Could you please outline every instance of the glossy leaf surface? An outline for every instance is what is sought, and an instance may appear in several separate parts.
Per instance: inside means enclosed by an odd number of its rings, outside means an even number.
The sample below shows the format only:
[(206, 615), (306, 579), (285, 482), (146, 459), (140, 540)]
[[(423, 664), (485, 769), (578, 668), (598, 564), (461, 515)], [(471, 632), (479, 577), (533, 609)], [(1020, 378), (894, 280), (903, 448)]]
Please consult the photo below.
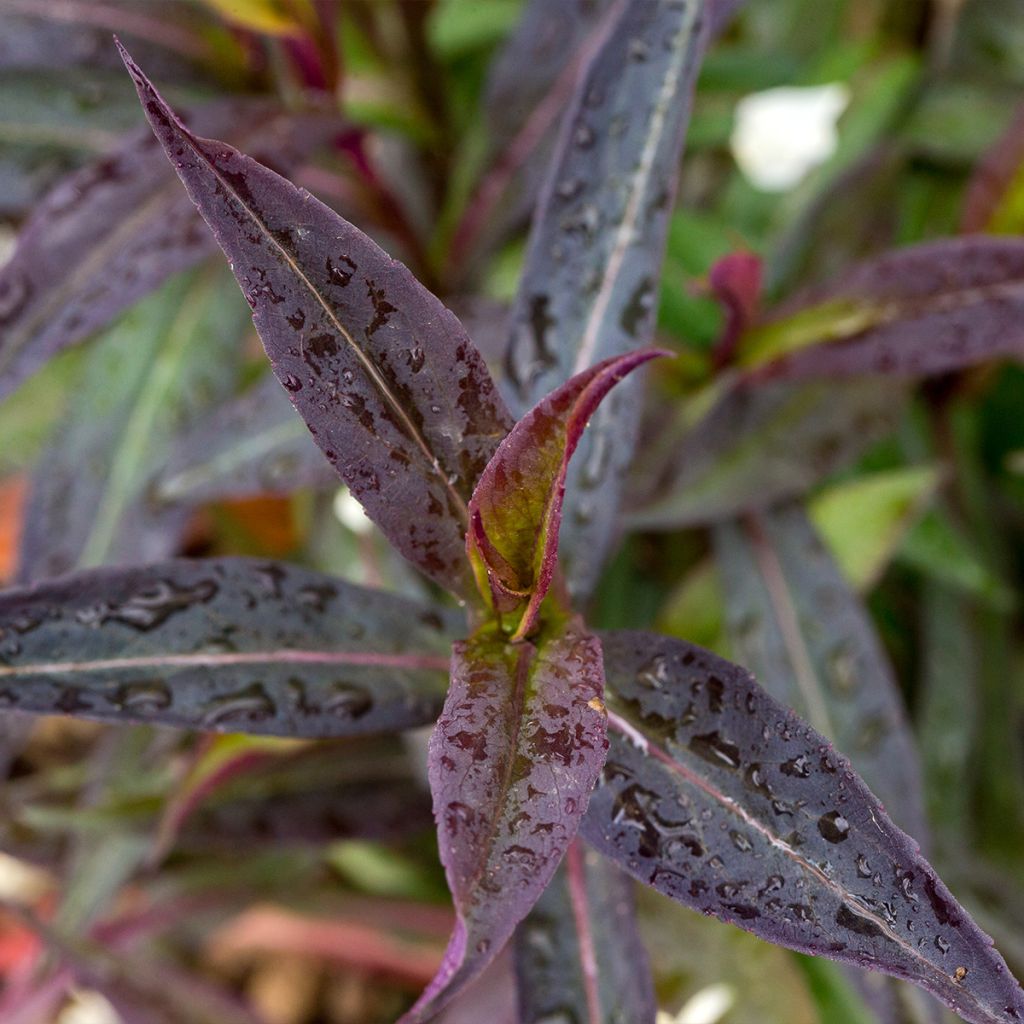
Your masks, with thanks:
[(179, 560), (137, 569), (100, 569), (76, 573), (50, 583), (0, 593), (0, 705), (23, 711), (72, 715), (112, 722), (150, 722), (204, 730), (309, 737), (342, 736), (398, 729), (431, 722), (444, 698), (447, 657), (443, 623), (436, 613), (396, 596), (357, 587), (294, 566), (237, 558), (202, 561)]
[(975, 1024), (1014, 1024), (1024, 1016), (1024, 994), (992, 946), (919, 853), (916, 844), (895, 826), (847, 762), (822, 736), (763, 691), (748, 672), (692, 645), (646, 633), (603, 633), (611, 746), (606, 766), (582, 828), (585, 838), (636, 876), (677, 901), (745, 928), (777, 944), (903, 977), (923, 987)]
[(1024, 309), (1024, 242), (1018, 238), (976, 236), (928, 243), (893, 252), (849, 270), (838, 283), (795, 298), (775, 315), (749, 332), (741, 341), (739, 361), (763, 375), (790, 378), (833, 377), (882, 372), (890, 376), (921, 376), (945, 372), (1000, 357), (1024, 355), (1024, 331), (1020, 326)]
[(351, 224), (277, 174), (224, 143), (199, 138), (182, 125), (135, 64), (124, 54), (152, 128), (232, 265), (276, 373), (322, 449), (370, 515), (403, 554), (435, 580), (462, 595), (473, 592), (464, 554), (466, 508), (474, 484), (511, 422), (483, 362), (456, 318), (403, 267)]
[(172, 454), (153, 482), (156, 495), (165, 502), (199, 503), (228, 497), (262, 494), (287, 494), (302, 487), (337, 487), (337, 478), (273, 374), (268, 374), (249, 389), (192, 423), (187, 431), (174, 441)]
[[(150, 135), (137, 132), (119, 149), (64, 178), (38, 205), (22, 231), (12, 259), (0, 272), (0, 396), (6, 394), (56, 352), (85, 338), (177, 271), (190, 267), (215, 250), (211, 238)], [(251, 149), (287, 173), (307, 155), (340, 129), (334, 117), (295, 117), (263, 101), (231, 100), (199, 108), (187, 119), (198, 131), (222, 134)]]
[[(693, 85), (704, 44), (703, 0), (631, 0), (620, 5), (621, 15), (606, 24), (604, 40), (584, 69), (566, 115), (550, 171), (541, 196), (511, 322), (513, 336), (506, 364), (520, 413), (575, 374), (604, 359), (648, 344), (653, 333), (656, 291)], [(593, 586), (614, 532), (620, 477), (631, 456), (638, 415), (638, 382), (619, 390), (596, 417), (569, 480), (565, 553), (570, 590), (585, 595)]]
[(568, 466), (589, 421), (606, 395), (632, 370), (664, 352), (647, 350), (611, 358), (573, 377), (524, 416), (503, 441), (478, 482), (469, 507), (471, 527), (466, 547), (479, 575), (478, 584), (499, 611), (512, 611), (523, 599), (528, 602), (517, 636), (529, 634), (554, 575)]
[(231, 393), (239, 375), (238, 351), (247, 319), (242, 301), (224, 301), (223, 288), (232, 286), (225, 273), (211, 270), (175, 280), (131, 311), (88, 351), (85, 370), (70, 409), (32, 475), (19, 555), (18, 582), (31, 582), (106, 562), (127, 564), (161, 560), (174, 555), (191, 513), (186, 507), (172, 508), (153, 500), (150, 484), (154, 466), (161, 462), (178, 434), (191, 420)]
[(841, 392), (827, 382), (767, 382), (754, 384), (738, 382), (727, 388), (692, 426), (670, 424), (661, 416), (649, 425), (649, 444), (640, 444), (632, 504), (624, 513), (632, 528), (662, 529), (713, 522), (746, 510), (766, 507), (780, 500), (805, 493), (827, 476), (846, 465), (876, 441), (895, 430), (906, 392), (899, 382), (874, 378), (857, 378), (845, 382)]
[(655, 1024), (656, 1004), (647, 953), (637, 927), (631, 880), (619, 868), (577, 840), (570, 848), (558, 872), (516, 934), (516, 962), (518, 981), (520, 1024), (541, 1024), (554, 1020), (579, 1021), (588, 1024)]
[(727, 622), (734, 657), (752, 670), (769, 694), (793, 709), (851, 758), (864, 781), (885, 806), (893, 820), (923, 844), (927, 834), (920, 769), (900, 691), (890, 663), (867, 612), (846, 581), (800, 506), (791, 505), (739, 523), (718, 526), (714, 544), (726, 596)]
[(572, 628), (537, 647), (529, 643), (509, 644), (497, 633), (485, 632), (454, 647), (451, 688), (430, 742), (429, 769), (442, 860), (458, 917), (441, 969), (403, 1023), (428, 1021), (496, 956), (552, 878), (577, 829), (607, 750), (600, 644), (596, 638)]

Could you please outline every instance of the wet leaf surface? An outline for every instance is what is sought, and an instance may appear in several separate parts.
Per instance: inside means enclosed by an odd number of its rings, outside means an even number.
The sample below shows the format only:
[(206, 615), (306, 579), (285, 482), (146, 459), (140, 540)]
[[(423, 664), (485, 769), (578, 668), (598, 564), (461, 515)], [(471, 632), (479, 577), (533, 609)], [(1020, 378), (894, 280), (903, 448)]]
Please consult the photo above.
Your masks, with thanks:
[(516, 947), (520, 1024), (543, 1024), (552, 1020), (585, 1021), (589, 1024), (655, 1024), (656, 1002), (647, 954), (638, 932), (631, 880), (609, 861), (576, 840), (570, 848), (558, 872), (516, 934)]
[(440, 970), (403, 1023), (426, 1021), (456, 996), (499, 952), (550, 881), (578, 827), (606, 751), (605, 718), (601, 697), (603, 680), (598, 639), (573, 627), (541, 644), (508, 644), (500, 634), (487, 631), (454, 646), (451, 689), (430, 743), (430, 777), (442, 859), (458, 918)]
[(431, 722), (443, 701), (448, 660), (444, 623), (438, 613), (388, 593), (364, 589), (295, 566), (238, 558), (199, 561), (177, 560), (138, 569), (100, 569), (76, 573), (50, 583), (0, 593), (0, 706), (40, 714), (68, 714), (110, 722), (147, 722), (213, 731), (313, 737), (342, 736), (394, 730)]
[[(128, 55), (124, 55), (148, 117), (158, 138), (231, 263), (275, 371), (326, 456), (397, 549), (439, 583), (463, 595), (474, 593), (463, 549), (468, 501), (477, 478), (512, 422), (482, 360), (456, 318), (400, 264), (389, 257), (364, 234), (302, 190), (227, 144), (197, 137), (181, 124)], [(410, 521), (410, 507), (421, 513)]]
[(1018, 238), (975, 236), (923, 244), (891, 252), (847, 271), (840, 281), (795, 298), (740, 340), (740, 362), (761, 377), (800, 379), (882, 373), (891, 376), (915, 377), (942, 373), (1001, 357), (1024, 355), (1024, 332), (1020, 327), (1024, 303), (1024, 242)]
[(524, 601), (528, 603), (515, 637), (527, 635), (534, 626), (539, 609), (554, 577), (568, 466), (589, 421), (607, 394), (635, 368), (665, 352), (647, 350), (609, 359), (577, 375), (548, 396), (522, 418), (504, 440), (482, 474), (469, 506), (471, 528), (466, 548), (478, 574), (478, 585), (499, 612), (509, 612)]
[[(0, 270), (0, 397), (8, 392), (58, 351), (87, 337), (175, 272), (190, 267), (215, 250), (215, 246), (150, 133), (137, 132), (118, 149), (64, 178), (36, 207), (21, 232), (12, 260)], [(197, 131), (224, 134), (287, 173), (340, 128), (337, 118), (325, 116), (296, 117), (263, 100), (227, 100), (197, 108), (187, 119)]]
[(231, 393), (239, 375), (237, 352), (247, 319), (244, 303), (223, 300), (226, 274), (211, 270), (177, 279), (132, 311), (88, 352), (85, 369), (68, 413), (33, 472), (20, 547), (17, 582), (28, 583), (107, 562), (125, 564), (162, 560), (175, 554), (191, 513), (187, 507), (171, 508), (154, 499), (150, 482), (153, 471), (186, 424)]
[[(545, 394), (596, 362), (648, 344), (653, 333), (656, 293), (679, 159), (690, 111), (690, 97), (704, 44), (706, 26), (701, 0), (621, 3), (621, 15), (607, 24), (605, 39), (587, 64), (565, 117), (555, 154), (538, 206), (525, 266), (511, 320), (512, 339), (506, 366), (519, 413), (536, 404)], [(620, 390), (596, 417), (570, 476), (566, 514), (566, 552), (570, 590), (583, 596), (592, 588), (612, 538), (622, 472), (631, 458), (638, 417), (639, 384), (635, 382)]]
[(611, 750), (582, 829), (585, 838), (644, 882), (684, 904), (740, 926), (780, 945), (906, 978), (926, 989), (974, 1024), (1012, 1024), (1024, 1017), (1024, 994), (999, 955), (920, 854), (915, 843), (895, 826), (846, 760), (802, 720), (763, 691), (749, 673), (692, 645), (640, 632), (603, 633)]

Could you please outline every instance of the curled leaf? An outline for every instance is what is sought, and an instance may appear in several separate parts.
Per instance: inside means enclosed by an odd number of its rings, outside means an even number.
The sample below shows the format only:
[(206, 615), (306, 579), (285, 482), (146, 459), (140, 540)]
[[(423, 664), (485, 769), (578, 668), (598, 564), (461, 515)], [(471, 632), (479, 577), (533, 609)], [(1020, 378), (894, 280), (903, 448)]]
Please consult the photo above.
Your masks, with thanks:
[(554, 577), (568, 464), (593, 413), (611, 388), (637, 367), (667, 351), (645, 350), (608, 359), (576, 376), (550, 394), (520, 420), (504, 440), (482, 474), (469, 505), (471, 528), (466, 547), (477, 574), (479, 588), (499, 613), (512, 611), (525, 602), (526, 608), (513, 639), (528, 635), (535, 626), (539, 609)]
[(848, 762), (821, 735), (763, 691), (748, 672), (690, 644), (642, 632), (603, 633), (611, 750), (582, 829), (585, 838), (637, 877), (673, 899), (744, 928), (771, 942), (904, 978), (932, 993), (972, 1024), (1016, 1024), (1024, 1018), (1024, 993), (992, 945), (921, 855), (916, 843), (897, 828)]
[(430, 577), (465, 598), (475, 593), (464, 553), (468, 501), (474, 484), (512, 422), (483, 362), (458, 320), (403, 267), (360, 231), (304, 191), (227, 144), (197, 137), (181, 123), (126, 52), (121, 51), (154, 131), (232, 265), (274, 369), (322, 451), (396, 548)]
[(430, 743), (430, 777), (442, 859), (458, 918), (441, 969), (402, 1024), (427, 1021), (458, 993), (497, 955), (550, 881), (578, 827), (607, 749), (600, 645), (597, 639), (572, 627), (536, 647), (529, 643), (508, 644), (502, 635), (488, 631), (454, 646), (451, 689)]

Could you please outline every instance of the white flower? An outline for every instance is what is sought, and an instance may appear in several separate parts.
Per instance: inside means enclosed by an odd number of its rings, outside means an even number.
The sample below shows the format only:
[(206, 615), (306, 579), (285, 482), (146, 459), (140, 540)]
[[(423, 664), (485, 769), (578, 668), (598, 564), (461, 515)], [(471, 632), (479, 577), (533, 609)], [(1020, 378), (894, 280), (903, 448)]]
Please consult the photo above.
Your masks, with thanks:
[(813, 87), (779, 87), (746, 96), (738, 103), (730, 142), (733, 155), (743, 173), (754, 186), (765, 191), (785, 191), (793, 187), (812, 169), (827, 160), (835, 150), (838, 142), (836, 123), (849, 101), (849, 90), (839, 82)]

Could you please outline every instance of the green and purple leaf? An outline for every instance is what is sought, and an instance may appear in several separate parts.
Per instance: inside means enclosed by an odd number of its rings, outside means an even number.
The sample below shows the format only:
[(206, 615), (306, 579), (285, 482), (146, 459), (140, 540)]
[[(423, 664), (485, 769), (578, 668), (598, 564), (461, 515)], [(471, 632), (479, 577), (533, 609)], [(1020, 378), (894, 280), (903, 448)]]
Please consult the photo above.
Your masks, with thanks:
[[(40, 203), (21, 232), (15, 252), (0, 272), (0, 397), (8, 393), (53, 355), (102, 327), (173, 274), (196, 264), (216, 248), (150, 135), (135, 132), (121, 148), (64, 178)], [(250, 148), (284, 172), (295, 169), (306, 156), (340, 130), (341, 123), (334, 115), (297, 116), (264, 101), (230, 100), (199, 108), (188, 119), (197, 131), (222, 134)]]
[[(603, 30), (603, 40), (583, 69), (562, 125), (553, 162), (538, 204), (523, 275), (511, 319), (511, 344), (506, 362), (518, 414), (537, 404), (546, 394), (596, 362), (648, 345), (653, 335), (657, 287), (695, 79), (705, 45), (706, 27), (703, 0), (629, 0), (616, 4)], [(632, 456), (639, 411), (638, 383), (622, 388), (596, 417), (570, 475), (565, 553), (570, 591), (583, 597), (592, 589), (614, 534), (621, 476)]]
[(589, 1024), (654, 1024), (656, 1013), (655, 993), (648, 957), (637, 926), (632, 881), (621, 870), (576, 839), (570, 847), (557, 873), (516, 933), (516, 962), (518, 981), (520, 1024), (542, 1024), (553, 1021), (577, 1021)]
[(850, 757), (856, 769), (896, 823), (926, 847), (927, 828), (920, 767), (902, 698), (891, 666), (864, 606), (853, 592), (800, 506), (793, 504), (738, 523), (725, 523), (716, 528), (715, 548), (724, 588), (731, 650), (774, 698), (791, 708)]
[(798, 296), (746, 333), (739, 343), (739, 363), (760, 378), (831, 378), (870, 373), (914, 377), (943, 373), (997, 358), (1024, 356), (1024, 239), (974, 236), (928, 243), (889, 253), (849, 270), (840, 281)]
[(430, 743), (429, 770), (442, 859), (458, 918), (440, 970), (402, 1024), (417, 1024), (430, 1019), (465, 987), (497, 955), (551, 880), (579, 825), (607, 750), (605, 713), (601, 698), (603, 678), (599, 640), (573, 626), (540, 644), (508, 643), (502, 634), (489, 630), (454, 646), (451, 689)]
[(766, 694), (748, 672), (692, 645), (646, 632), (603, 633), (611, 749), (582, 830), (585, 838), (640, 879), (677, 901), (742, 927), (774, 943), (907, 979), (932, 993), (972, 1024), (1015, 1024), (1024, 1018), (1024, 994), (991, 944), (922, 857), (915, 842), (897, 828), (846, 759), (795, 714)]
[(478, 587), (500, 615), (526, 605), (513, 639), (528, 635), (534, 629), (542, 602), (554, 578), (568, 466), (592, 415), (609, 391), (634, 369), (667, 351), (645, 350), (609, 359), (573, 377), (526, 414), (502, 442), (481, 476), (469, 505), (470, 523), (467, 550), (478, 578)]
[(297, 737), (331, 737), (390, 731), (430, 723), (443, 703), (448, 659), (444, 623), (436, 612), (388, 593), (364, 589), (295, 566), (238, 558), (201, 561), (176, 560), (139, 569), (99, 569), (75, 573), (53, 582), (0, 592), (0, 707), (40, 714), (67, 714), (108, 722), (146, 722), (220, 732), (246, 732)]
[(475, 592), (463, 548), (472, 488), (512, 422), (484, 364), (458, 320), (399, 263), (393, 260), (363, 233), (301, 189), (230, 146), (194, 135), (180, 122), (132, 60), (122, 51), (151, 124), (192, 198), (211, 227), (253, 309), (254, 320), (275, 371), (326, 456), (397, 549), (439, 583), (466, 598)]
[(337, 477), (314, 442), (302, 420), (271, 372), (249, 389), (195, 421), (184, 434), (174, 441), (171, 455), (152, 483), (153, 491), (160, 502), (193, 504), (256, 494), (288, 494), (300, 488), (337, 488)]

